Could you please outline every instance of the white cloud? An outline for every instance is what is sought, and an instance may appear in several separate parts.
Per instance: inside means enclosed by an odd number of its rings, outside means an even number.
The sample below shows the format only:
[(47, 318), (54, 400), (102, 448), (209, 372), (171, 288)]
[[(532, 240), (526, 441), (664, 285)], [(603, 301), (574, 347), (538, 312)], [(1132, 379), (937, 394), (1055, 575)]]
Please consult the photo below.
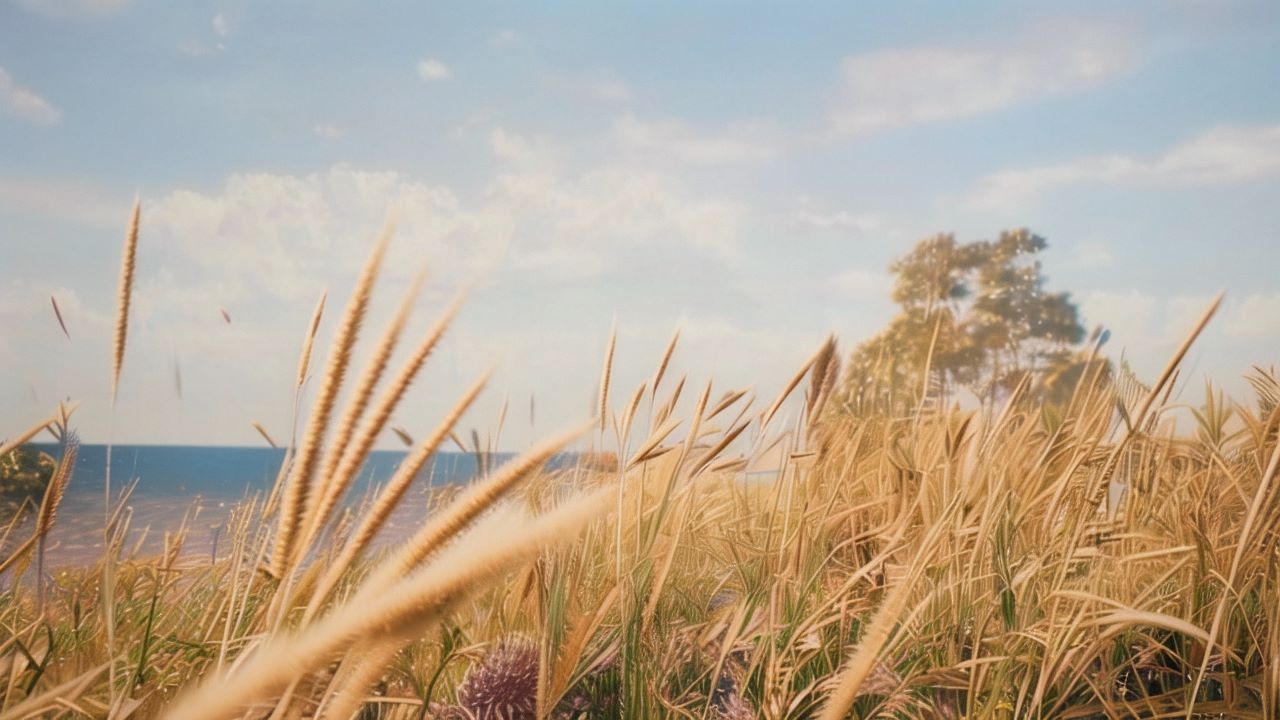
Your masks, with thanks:
[(55, 18), (89, 18), (106, 16), (122, 10), (132, 5), (132, 0), (14, 0), (14, 4), (36, 13)]
[(1280, 174), (1280, 125), (1222, 126), (1212, 128), (1156, 157), (1144, 158), (1127, 155), (1094, 156), (1052, 165), (999, 171), (984, 178), (971, 198), (974, 204), (991, 207), (1009, 206), (1025, 202), (1054, 187), (1086, 183), (1137, 186), (1197, 186), (1243, 182)]
[(225, 38), (230, 34), (231, 26), (229, 19), (223, 13), (218, 13), (213, 16), (211, 23), (212, 29), (215, 35), (221, 38)]
[[(406, 277), (424, 259), (458, 283), (498, 272), (536, 270), (560, 277), (591, 277), (655, 252), (696, 253), (723, 258), (733, 258), (744, 210), (735, 203), (691, 197), (680, 183), (666, 175), (624, 167), (602, 166), (569, 176), (555, 171), (554, 166), (532, 167), (513, 164), (478, 192), (466, 195), (395, 172), (360, 170), (343, 164), (310, 175), (234, 174), (214, 193), (179, 189), (144, 203), (148, 235), (177, 252), (199, 277), (220, 277), (225, 298), (267, 296), (305, 305), (321, 284), (342, 282), (349, 268), (358, 267), (370, 240), (389, 211), (396, 213), (398, 242), (393, 245), (393, 272)], [(494, 131), (495, 151), (517, 158), (549, 156), (548, 151), (514, 133)], [(179, 281), (199, 284), (197, 276)]]
[(884, 50), (845, 58), (841, 64), (842, 87), (829, 119), (831, 132), (838, 136), (863, 136), (903, 126), (960, 119), (997, 111), (1022, 102), (1094, 87), (1122, 73), (1132, 65), (1133, 44), (1125, 34), (1109, 28), (1042, 27), (1020, 37), (973, 47), (926, 47)]
[(812, 199), (802, 196), (791, 215), (792, 221), (801, 228), (820, 231), (835, 231), (862, 235), (888, 231), (888, 223), (880, 216), (869, 213), (857, 213), (846, 210), (826, 210), (817, 206)]
[(626, 151), (640, 156), (664, 158), (695, 165), (712, 165), (742, 163), (756, 163), (772, 159), (777, 153), (777, 148), (756, 128), (733, 128), (717, 133), (707, 134), (698, 132), (677, 121), (643, 121), (627, 114), (615, 123), (613, 131), (615, 141)]
[(495, 157), (515, 167), (525, 170), (538, 170), (552, 172), (556, 166), (556, 151), (546, 138), (529, 138), (499, 127), (493, 129), (490, 134), (490, 147)]
[(393, 250), (398, 261), (389, 265), (403, 276), (428, 257), (464, 277), (484, 265), (496, 250), (492, 245), (476, 241), (461, 242), (459, 235), (474, 236), (473, 219), (460, 211), (460, 201), (449, 188), (428, 185), (394, 172), (371, 172), (340, 165), (325, 172), (301, 176), (256, 173), (234, 174), (215, 194), (179, 189), (144, 203), (148, 234), (179, 252), (203, 276), (222, 278), (228, 295), (239, 297), (266, 296), (307, 303), (322, 283), (342, 280), (338, 273), (359, 266), (372, 238), (391, 211), (397, 218), (399, 242)]
[(438, 59), (432, 58), (426, 58), (419, 61), (416, 66), (416, 71), (420, 78), (426, 81), (436, 81), (450, 78), (452, 74), (448, 66)]
[(0, 107), (9, 114), (30, 123), (41, 126), (50, 126), (56, 124), (62, 117), (62, 112), (34, 91), (18, 83), (5, 68), (0, 67)]
[(316, 136), (331, 140), (342, 137), (344, 133), (342, 129), (332, 124), (324, 123), (319, 123), (313, 126), (312, 131)]
[(1230, 312), (1224, 322), (1224, 331), (1229, 337), (1257, 340), (1273, 340), (1280, 337), (1280, 293), (1256, 293), (1246, 296), (1242, 302)]

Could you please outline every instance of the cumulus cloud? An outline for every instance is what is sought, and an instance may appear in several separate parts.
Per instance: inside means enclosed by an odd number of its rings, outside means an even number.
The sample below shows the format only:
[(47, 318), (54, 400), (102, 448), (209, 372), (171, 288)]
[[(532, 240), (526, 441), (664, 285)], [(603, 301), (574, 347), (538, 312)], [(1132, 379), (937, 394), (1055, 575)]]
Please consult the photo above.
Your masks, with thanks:
[(35, 125), (42, 126), (50, 126), (59, 122), (62, 116), (61, 111), (33, 90), (18, 83), (4, 67), (0, 67), (0, 107), (8, 114)]
[(999, 171), (984, 178), (971, 198), (975, 204), (983, 206), (1008, 206), (1028, 201), (1055, 187), (1087, 183), (1132, 186), (1199, 186), (1244, 182), (1280, 174), (1280, 125), (1213, 127), (1155, 157), (1145, 158), (1129, 155), (1112, 155), (1088, 157), (1067, 162), (1028, 168)]
[(371, 238), (390, 211), (397, 219), (396, 261), (389, 265), (406, 277), (424, 258), (458, 282), (496, 272), (534, 270), (555, 276), (591, 277), (659, 248), (723, 258), (734, 257), (743, 209), (733, 202), (692, 197), (678, 180), (655, 172), (605, 165), (574, 174), (556, 171), (553, 153), (537, 141), (501, 129), (493, 131), (493, 151), (509, 165), (479, 191), (464, 194), (396, 172), (362, 170), (344, 164), (306, 175), (236, 173), (214, 192), (180, 189), (147, 201), (148, 231), (206, 277), (218, 277), (228, 298), (267, 296), (294, 303), (309, 301), (318, 285), (359, 264)]
[(532, 138), (497, 127), (490, 132), (490, 148), (497, 159), (516, 167), (527, 170), (555, 171), (557, 154), (549, 140), (541, 137)]
[(430, 82), (442, 80), (450, 78), (452, 74), (448, 66), (441, 61), (435, 58), (424, 58), (417, 63), (416, 68), (417, 74), (422, 80)]
[(840, 65), (841, 87), (829, 118), (830, 130), (835, 136), (864, 136), (903, 126), (960, 119), (997, 111), (1024, 102), (1094, 87), (1126, 71), (1133, 64), (1133, 43), (1125, 33), (1110, 28), (1040, 27), (1012, 39), (970, 47), (925, 47), (883, 50), (845, 58)]

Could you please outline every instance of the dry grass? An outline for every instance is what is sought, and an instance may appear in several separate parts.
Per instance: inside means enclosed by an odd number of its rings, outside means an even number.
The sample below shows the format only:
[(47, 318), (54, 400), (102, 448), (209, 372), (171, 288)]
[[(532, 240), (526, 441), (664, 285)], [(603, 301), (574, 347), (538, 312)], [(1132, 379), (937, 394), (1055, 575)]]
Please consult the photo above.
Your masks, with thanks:
[[(121, 508), (98, 566), (47, 575), (28, 566), (36, 535), (8, 559), (0, 608), (0, 717), (232, 717), (489, 718), (501, 707), (522, 708), (519, 718), (944, 718), (1279, 717), (1280, 713), (1280, 482), (1280, 381), (1261, 370), (1251, 377), (1257, 400), (1229, 404), (1209, 392), (1190, 433), (1174, 428), (1178, 365), (1212, 308), (1150, 389), (1086, 374), (1066, 407), (1042, 407), (1024, 383), (999, 407), (968, 411), (933, 398), (902, 418), (837, 415), (838, 350), (826, 340), (761, 412), (750, 391), (703, 385), (695, 397), (683, 397), (684, 377), (659, 398), (677, 342), (673, 336), (651, 379), (610, 408), (614, 336), (608, 342), (597, 419), (542, 443), (455, 492), (438, 493), (418, 532), (399, 546), (377, 551), (370, 540), (445, 439), (485, 384), (482, 376), (409, 454), (400, 472), (364, 506), (343, 503), (348, 485), (457, 310), (450, 306), (375, 401), (372, 394), (408, 315), (407, 302), (380, 341), (336, 429), (331, 413), (370, 298), (381, 243), (349, 304), (301, 445), (281, 470), (280, 502), (250, 497), (232, 514), (218, 558), (182, 553), (185, 531), (173, 532), (161, 557), (140, 557), (121, 544), (129, 516)], [(546, 462), (567, 448), (620, 459), (548, 470)], [(39, 523), (48, 528), (64, 478), (52, 487)], [(62, 411), (32, 427), (55, 426), (69, 439)], [(612, 416), (616, 437), (585, 432)], [(770, 457), (769, 475), (747, 475)]]

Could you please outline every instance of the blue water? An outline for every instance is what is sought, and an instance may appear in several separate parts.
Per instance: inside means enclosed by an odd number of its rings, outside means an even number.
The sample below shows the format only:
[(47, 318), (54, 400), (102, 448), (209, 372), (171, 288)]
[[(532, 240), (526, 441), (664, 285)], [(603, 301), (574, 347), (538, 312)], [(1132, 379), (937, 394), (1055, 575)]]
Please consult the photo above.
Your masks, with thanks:
[[(234, 506), (255, 495), (265, 497), (273, 484), (285, 453), (282, 449), (235, 447), (117, 445), (112, 448), (111, 496), (113, 506), (123, 500), (129, 516), (129, 533), (125, 546), (144, 555), (161, 551), (165, 531), (176, 530), (186, 518), (189, 535), (185, 550), (189, 553), (215, 553), (218, 534)], [(81, 445), (77, 463), (53, 529), (47, 554), (52, 565), (79, 565), (93, 562), (102, 553), (102, 531), (105, 515), (104, 487), (106, 445)], [(424, 466), (382, 533), (383, 541), (407, 535), (421, 523), (433, 487), (466, 482), (475, 475), (476, 459), (472, 454), (440, 452)], [(390, 478), (406, 454), (402, 451), (378, 451), (371, 453), (348, 494), (347, 503), (356, 503)], [(61, 446), (40, 444), (36, 446), (56, 458), (61, 455)], [(128, 499), (121, 496), (125, 488), (137, 480)], [(492, 458), (495, 465), (505, 459), (505, 455)]]

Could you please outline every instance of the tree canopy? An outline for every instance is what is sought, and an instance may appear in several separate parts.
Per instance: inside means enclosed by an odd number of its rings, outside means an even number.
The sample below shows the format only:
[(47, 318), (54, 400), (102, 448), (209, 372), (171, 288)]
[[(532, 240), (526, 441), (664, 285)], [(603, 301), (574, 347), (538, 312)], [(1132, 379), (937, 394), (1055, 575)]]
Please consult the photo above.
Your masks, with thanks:
[(948, 397), (956, 388), (966, 387), (985, 402), (994, 402), (1029, 374), (1045, 395), (1060, 394), (1063, 381), (1082, 372), (1082, 358), (1073, 350), (1085, 337), (1077, 309), (1067, 292), (1047, 292), (1039, 255), (1047, 246), (1045, 239), (1023, 228), (1002, 232), (997, 239), (959, 243), (953, 234), (940, 234), (924, 239), (889, 267), (895, 278), (892, 297), (901, 310), (884, 331), (861, 344), (853, 353), (845, 381), (843, 406), (854, 413), (900, 412), (930, 398)]

